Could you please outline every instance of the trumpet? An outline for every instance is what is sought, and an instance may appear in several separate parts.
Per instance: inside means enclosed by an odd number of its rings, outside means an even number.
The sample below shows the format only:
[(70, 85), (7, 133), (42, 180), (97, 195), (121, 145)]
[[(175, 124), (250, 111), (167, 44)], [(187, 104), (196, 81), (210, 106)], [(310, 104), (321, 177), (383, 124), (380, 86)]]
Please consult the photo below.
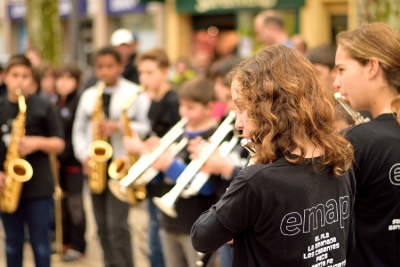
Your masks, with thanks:
[(350, 106), (347, 100), (338, 92), (337, 91), (334, 95), (335, 100), (340, 104), (343, 108), (352, 118), (356, 123), (363, 123), (368, 122), (371, 120), (368, 118), (364, 118), (360, 113), (353, 110)]
[(175, 186), (165, 195), (161, 198), (155, 197), (154, 196), (153, 201), (158, 208), (163, 212), (169, 216), (175, 218), (178, 216), (174, 207), (177, 200), (182, 194), (189, 184), (193, 181), (193, 177), (195, 176), (206, 161), (215, 150), (229, 133), (235, 129), (232, 123), (236, 116), (236, 112), (231, 111), (227, 117), (211, 137), (210, 142), (202, 152), (201, 156), (196, 159), (191, 161), (184, 171), (180, 175)]
[(132, 186), (136, 186), (140, 184), (145, 184), (151, 181), (151, 180), (160, 172), (150, 167), (156, 159), (161, 156), (164, 151), (171, 147), (172, 149), (172, 154), (178, 154), (188, 143), (188, 139), (183, 137), (177, 145), (175, 142), (184, 132), (184, 127), (187, 122), (187, 118), (182, 118), (175, 126), (171, 128), (169, 132), (160, 140), (160, 145), (152, 152), (143, 156), (129, 169), (128, 174), (119, 181), (113, 180), (109, 180), (108, 184), (111, 191), (119, 200), (126, 202), (130, 202), (129, 198), (130, 198), (128, 189)]
[[(210, 176), (211, 175), (203, 172), (198, 172), (190, 183), (189, 187), (184, 190), (181, 194), (182, 197), (187, 198), (198, 194), (200, 190), (208, 180)], [(233, 136), (229, 142), (225, 141), (220, 145), (218, 149), (219, 153), (222, 158), (226, 158), (229, 154), (234, 148), (237, 144), (239, 140), (239, 136)]]

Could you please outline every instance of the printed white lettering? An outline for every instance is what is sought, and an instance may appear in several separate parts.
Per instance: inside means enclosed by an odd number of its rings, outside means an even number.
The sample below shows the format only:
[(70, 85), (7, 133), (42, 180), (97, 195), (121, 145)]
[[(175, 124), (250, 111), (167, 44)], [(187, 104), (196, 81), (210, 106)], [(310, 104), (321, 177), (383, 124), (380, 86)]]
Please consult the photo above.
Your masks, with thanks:
[[(315, 230), (321, 227), (325, 227), (325, 223), (331, 224), (340, 221), (340, 227), (343, 228), (345, 227), (345, 220), (349, 218), (350, 211), (349, 196), (344, 196), (339, 198), (339, 208), (337, 201), (332, 199), (328, 200), (325, 205), (319, 204), (315, 206), (308, 209), (304, 209), (303, 216), (304, 214), (304, 221), (300, 213), (296, 212), (292, 212), (287, 214), (282, 218), (280, 230), (283, 235), (290, 236), (298, 234), (301, 231), (299, 226), (303, 224), (303, 233), (309, 233), (311, 230), (311, 223), (312, 225), (312, 230)], [(315, 237), (315, 241), (317, 242), (321, 239), (318, 238), (324, 239), (329, 237), (329, 233), (327, 233), (327, 236)], [(329, 210), (325, 213), (325, 206)]]
[(350, 212), (349, 201), (349, 197), (347, 196), (343, 196), (345, 197), (340, 197), (339, 201), (340, 207), (340, 227), (343, 228), (344, 228), (344, 219), (347, 219), (349, 216)]
[(282, 220), (280, 229), (282, 234), (285, 235), (290, 236), (298, 234), (301, 231), (299, 227), (296, 226), (302, 225), (302, 218), (300, 214), (296, 212), (292, 212), (284, 216), (284, 217)]
[(119, 12), (129, 10), (133, 8), (137, 5), (137, 1), (135, 0), (113, 0), (109, 2), (111, 12)]
[(390, 170), (389, 173), (389, 178), (391, 183), (396, 186), (400, 186), (400, 163), (396, 163), (398, 164), (393, 165)]

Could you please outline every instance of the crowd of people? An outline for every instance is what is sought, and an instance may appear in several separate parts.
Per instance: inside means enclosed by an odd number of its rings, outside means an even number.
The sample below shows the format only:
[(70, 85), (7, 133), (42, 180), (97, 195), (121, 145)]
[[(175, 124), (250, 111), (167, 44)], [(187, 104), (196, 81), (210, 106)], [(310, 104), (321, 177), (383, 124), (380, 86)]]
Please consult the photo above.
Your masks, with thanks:
[[(134, 267), (134, 258), (128, 221), (130, 205), (112, 192), (108, 182), (112, 177), (106, 170), (113, 160), (122, 156), (149, 156), (167, 140), (163, 139), (178, 122), (184, 125), (178, 137), (172, 141), (183, 145), (178, 152), (168, 148), (150, 164), (157, 174), (145, 184), (149, 222), (148, 236), (149, 262), (152, 267), (241, 266), (376, 266), (389, 267), (400, 266), (400, 148), (400, 119), (397, 114), (400, 108), (400, 34), (385, 23), (372, 23), (337, 35), (337, 48), (326, 43), (309, 50), (299, 34), (290, 38), (285, 32), (282, 18), (275, 11), (263, 11), (254, 19), (256, 38), (266, 46), (246, 60), (230, 56), (211, 63), (197, 72), (186, 58), (179, 58), (172, 74), (170, 61), (164, 49), (154, 48), (137, 54), (137, 37), (126, 29), (118, 29), (111, 35), (110, 45), (99, 49), (93, 57), (93, 75), (83, 80), (81, 71), (75, 64), (64, 64), (55, 68), (42, 62), (35, 49), (28, 49), (24, 55), (12, 55), (4, 67), (0, 92), (0, 214), (6, 237), (6, 262), (8, 267), (23, 267), (23, 243), (28, 239), (32, 247), (36, 267), (50, 266), (51, 240), (49, 233), (52, 220), (54, 179), (51, 169), (56, 167), (64, 197), (62, 201), (63, 261), (77, 261), (85, 254), (86, 244), (85, 236), (86, 222), (82, 195), (85, 181), (89, 178), (93, 211), (105, 267)], [(190, 195), (180, 194), (174, 200), (174, 217), (152, 199), (160, 199), (182, 182), (186, 173), (200, 162), (205, 149), (215, 143), (221, 128), (231, 126), (221, 140), (235, 140), (228, 154), (214, 148), (207, 159), (194, 171), (209, 175), (197, 192)], [(346, 99), (348, 107), (370, 117), (370, 122), (355, 121), (333, 97), (337, 91)], [(11, 167), (22, 168), (13, 159), (26, 159), (33, 169), (33, 175), (24, 182), (11, 178), (22, 174)], [(97, 160), (89, 151), (94, 142), (101, 141), (112, 148), (98, 146), (99, 158), (111, 151), (112, 158)], [(91, 186), (100, 187), (97, 178), (105, 176), (104, 188), (94, 190)], [(11, 197), (17, 201), (14, 210), (6, 209)], [(49, 159), (49, 155), (56, 155), (58, 160), (55, 167)], [(247, 147), (241, 147), (239, 135), (248, 142)], [(126, 115), (129, 121), (121, 120)]]

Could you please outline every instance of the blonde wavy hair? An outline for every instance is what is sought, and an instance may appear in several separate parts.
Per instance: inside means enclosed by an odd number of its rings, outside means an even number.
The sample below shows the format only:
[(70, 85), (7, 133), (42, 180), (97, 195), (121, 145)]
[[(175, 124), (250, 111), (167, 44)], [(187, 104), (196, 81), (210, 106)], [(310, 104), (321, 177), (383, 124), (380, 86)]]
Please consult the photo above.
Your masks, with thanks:
[[(332, 94), (324, 85), (310, 62), (298, 52), (282, 45), (273, 45), (265, 48), (251, 58), (241, 62), (230, 74), (230, 80), (238, 84), (238, 96), (236, 103), (240, 112), (247, 111), (249, 119), (253, 122), (253, 128), (250, 134), (251, 141), (259, 148), (255, 156), (257, 163), (268, 163), (284, 156), (290, 163), (299, 164), (304, 160), (306, 153), (306, 142), (311, 142), (317, 147), (325, 151), (318, 165), (313, 161), (315, 171), (324, 166), (329, 166), (334, 175), (339, 176), (350, 168), (353, 158), (353, 150), (349, 142), (337, 134), (334, 127), (335, 113)], [(301, 156), (294, 158), (290, 156), (291, 152), (297, 148), (301, 149)]]
[(400, 124), (400, 118), (399, 114), (400, 110), (400, 33), (385, 23), (376, 23), (366, 24), (352, 31), (344, 32), (339, 33), (336, 39), (338, 44), (344, 47), (351, 57), (358, 61), (361, 65), (365, 66), (371, 58), (376, 58), (382, 69), (388, 84), (398, 94), (392, 102), (392, 109), (397, 115), (397, 120)]

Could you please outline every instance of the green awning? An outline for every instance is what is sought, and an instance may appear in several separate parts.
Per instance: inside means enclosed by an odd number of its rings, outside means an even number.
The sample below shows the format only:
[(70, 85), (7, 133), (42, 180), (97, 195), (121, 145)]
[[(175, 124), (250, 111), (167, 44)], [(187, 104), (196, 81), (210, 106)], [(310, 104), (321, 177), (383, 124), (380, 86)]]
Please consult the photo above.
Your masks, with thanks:
[(177, 11), (181, 13), (200, 14), (207, 14), (230, 13), (235, 13), (239, 10), (249, 9), (250, 10), (278, 9), (295, 9), (304, 6), (306, 0), (176, 0)]

